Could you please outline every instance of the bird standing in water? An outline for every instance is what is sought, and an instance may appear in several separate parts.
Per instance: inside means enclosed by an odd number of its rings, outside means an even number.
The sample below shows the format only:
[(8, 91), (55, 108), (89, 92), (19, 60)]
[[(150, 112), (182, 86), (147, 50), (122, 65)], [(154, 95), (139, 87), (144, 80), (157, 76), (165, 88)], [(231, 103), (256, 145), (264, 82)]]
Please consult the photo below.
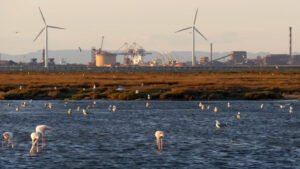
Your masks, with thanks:
[(240, 112), (238, 112), (237, 117), (236, 115), (237, 119), (239, 119), (241, 118)]
[(162, 151), (163, 149), (163, 141), (164, 133), (161, 131), (156, 131), (155, 134), (156, 139), (157, 143), (157, 148), (158, 146), (157, 150)]
[(4, 145), (6, 140), (7, 142), (7, 143), (8, 148), (10, 144), (12, 149), (13, 147), (14, 149), (14, 145), (11, 140), (13, 137), (13, 133), (9, 132), (4, 132), (3, 135), (4, 141), (2, 141), (2, 148)]
[(32, 146), (30, 150), (30, 153), (34, 153), (35, 145), (36, 147), (36, 151), (38, 154), (39, 150), (38, 142), (41, 136), (41, 134), (37, 132), (33, 132), (32, 134), (31, 132)]
[(45, 132), (46, 130), (50, 130), (53, 129), (49, 126), (45, 125), (40, 125), (36, 126), (36, 132), (41, 134), (42, 138), (42, 147), (43, 149), (46, 141), (45, 138)]

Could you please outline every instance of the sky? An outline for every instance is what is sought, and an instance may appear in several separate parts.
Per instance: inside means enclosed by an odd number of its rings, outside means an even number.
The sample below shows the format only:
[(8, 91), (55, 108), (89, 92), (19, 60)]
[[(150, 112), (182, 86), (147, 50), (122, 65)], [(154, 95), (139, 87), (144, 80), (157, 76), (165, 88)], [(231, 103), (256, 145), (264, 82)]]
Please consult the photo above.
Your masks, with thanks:
[(135, 42), (147, 50), (153, 50), (162, 52), (171, 51), (190, 51), (192, 47), (192, 37), (191, 30), (174, 34), (175, 31), (192, 25), (196, 9), (199, 8), (196, 26), (207, 38), (208, 42), (196, 35), (196, 51), (209, 51), (209, 42), (213, 43), (215, 52), (225, 52), (235, 50), (244, 50), (252, 52), (288, 53), (289, 45), (289, 26), (293, 26), (293, 51), (300, 51), (300, 21), (299, 0), (0, 0), (0, 53), (15, 54), (21, 54), (41, 50), (44, 46), (44, 34), (33, 43), (33, 40), (44, 26), (38, 8), (42, 9), (47, 24), (67, 28), (63, 30), (49, 29), (49, 50), (78, 49), (76, 48), (89, 49), (93, 46), (99, 47), (101, 43), (101, 37), (105, 36), (103, 49), (110, 50), (117, 50), (126, 42), (130, 43)]

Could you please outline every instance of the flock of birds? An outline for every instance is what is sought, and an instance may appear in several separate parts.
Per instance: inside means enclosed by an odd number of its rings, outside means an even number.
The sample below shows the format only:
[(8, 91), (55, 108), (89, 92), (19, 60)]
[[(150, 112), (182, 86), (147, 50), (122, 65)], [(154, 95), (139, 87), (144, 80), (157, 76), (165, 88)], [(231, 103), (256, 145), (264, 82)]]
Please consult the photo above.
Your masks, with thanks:
[[(52, 127), (45, 125), (38, 125), (35, 132), (31, 133), (32, 146), (29, 153), (34, 154), (39, 153), (39, 142), (40, 138), (42, 140), (42, 144), (41, 148), (43, 149), (45, 145), (45, 131), (50, 129), (51, 131)], [(12, 142), (13, 134), (12, 132), (5, 131), (3, 134), (2, 148), (4, 146), (6, 142), (8, 147), (14, 148), (14, 143)], [(157, 150), (162, 152), (163, 148), (163, 139), (164, 135), (163, 131), (156, 131), (154, 135), (155, 135), (157, 143)], [(286, 105), (279, 105), (280, 109), (284, 109), (287, 106), (289, 106), (289, 113), (292, 114), (294, 113), (293, 107), (288, 104), (284, 104)], [(216, 129), (221, 129), (227, 126), (225, 125), (227, 124), (220, 123), (217, 119), (215, 122)], [(111, 112), (116, 112), (118, 108), (114, 105), (109, 105), (108, 107), (108, 111)], [(200, 102), (199, 107), (201, 110), (210, 109), (210, 105), (206, 105), (206, 106)], [(84, 109), (82, 109), (82, 113), (86, 116), (90, 111), (90, 107), (89, 105)], [(44, 108), (49, 108), (50, 110), (54, 107), (53, 106), (50, 102), (49, 104), (44, 104)], [(236, 116), (236, 117), (239, 121), (241, 118), (241, 114), (239, 111)], [(216, 113), (219, 112), (218, 107), (214, 107), (213, 111)], [(26, 106), (26, 102), (22, 102), (24, 103), (21, 103), (21, 107), (25, 108)], [(70, 115), (72, 114), (72, 109), (68, 109), (67, 114)], [(69, 102), (65, 102), (63, 107), (67, 108)], [(231, 108), (231, 105), (228, 101), (227, 105), (227, 109)], [(94, 101), (92, 105), (92, 107), (96, 107), (96, 101)], [(264, 109), (264, 104), (260, 104), (260, 109)], [(149, 104), (148, 101), (145, 105), (146, 108), (149, 108)], [(81, 109), (79, 105), (78, 105), (77, 110), (79, 113)], [(16, 111), (20, 110), (20, 106), (16, 106)], [(147, 99), (151, 99), (150, 95), (148, 95)], [(10, 105), (12, 104), (8, 103), (8, 107), (12, 106)], [(29, 103), (32, 103), (32, 100), (30, 100)]]

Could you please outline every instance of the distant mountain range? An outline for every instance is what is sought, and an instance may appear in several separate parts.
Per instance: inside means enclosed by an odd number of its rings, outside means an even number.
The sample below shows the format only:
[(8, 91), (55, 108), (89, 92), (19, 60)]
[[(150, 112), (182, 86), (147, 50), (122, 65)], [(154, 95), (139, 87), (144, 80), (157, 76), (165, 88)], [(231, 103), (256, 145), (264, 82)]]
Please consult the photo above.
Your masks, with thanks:
[[(49, 52), (49, 58), (55, 58), (55, 63), (59, 63), (60, 60), (63, 59), (68, 63), (81, 64), (86, 64), (91, 61), (91, 51), (89, 50), (82, 50), (80, 53), (79, 50), (52, 50), (50, 51)], [(175, 54), (177, 56), (179, 61), (184, 62), (192, 61), (191, 60), (191, 52), (189, 51), (176, 51), (170, 52), (166, 54), (159, 54), (159, 52), (154, 51), (153, 50), (151, 55), (147, 55), (142, 59), (146, 62), (151, 61), (156, 57), (162, 55), (166, 58), (165, 55), (171, 56), (175, 59)], [(31, 58), (37, 58), (39, 63), (41, 61), (42, 57), (42, 50), (38, 51), (19, 55), (13, 55), (1, 53), (1, 59), (4, 60), (11, 60), (17, 62), (29, 62)], [(260, 52), (258, 53), (247, 53), (247, 57), (251, 59), (255, 58), (258, 56), (264, 56), (270, 53), (266, 52)], [(211, 53), (207, 52), (196, 52), (196, 57), (198, 62), (200, 56), (205, 56), (209, 57)], [(221, 53), (217, 52), (218, 53), (213, 53), (213, 59), (218, 58), (226, 55), (230, 53), (231, 52), (225, 52)], [(117, 56), (117, 62), (123, 63), (123, 56)], [(111, 51), (109, 52), (113, 52), (115, 51)]]

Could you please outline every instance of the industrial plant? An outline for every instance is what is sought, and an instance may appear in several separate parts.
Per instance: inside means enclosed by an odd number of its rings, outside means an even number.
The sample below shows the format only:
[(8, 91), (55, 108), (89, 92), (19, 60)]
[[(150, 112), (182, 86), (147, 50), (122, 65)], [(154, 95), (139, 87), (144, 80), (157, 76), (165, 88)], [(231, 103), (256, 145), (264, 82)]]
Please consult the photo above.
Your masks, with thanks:
[[(81, 70), (92, 68), (94, 69), (106, 67), (139, 67), (143, 68), (148, 67), (242, 67), (254, 67), (275, 66), (273, 67), (284, 66), (299, 67), (300, 63), (300, 55), (292, 54), (292, 27), (289, 27), (289, 54), (269, 54), (265, 56), (258, 56), (255, 58), (247, 58), (247, 51), (231, 51), (227, 54), (223, 56), (214, 57), (213, 48), (213, 43), (209, 43), (210, 47), (210, 51), (209, 56), (196, 56), (195, 36), (198, 35), (205, 40), (209, 40), (197, 29), (196, 25), (198, 10), (197, 9), (191, 26), (179, 30), (174, 33), (177, 33), (188, 30), (192, 30), (191, 62), (185, 62), (181, 61), (183, 57), (173, 52), (166, 52), (148, 51), (139, 44), (135, 42), (131, 43), (126, 42), (117, 50), (111, 51), (103, 49), (104, 37), (103, 35), (100, 48), (92, 47), (90, 51), (90, 56), (84, 56), (91, 58), (89, 63), (87, 65), (83, 64), (70, 64), (62, 59), (57, 64), (55, 61), (55, 56), (49, 57), (48, 52), (48, 28), (57, 29), (65, 29), (60, 27), (48, 25), (43, 14), (41, 9), (39, 7), (39, 11), (44, 24), (44, 26), (34, 39), (34, 41), (39, 38), (42, 33), (45, 32), (45, 45), (41, 54), (41, 62), (38, 62), (38, 58), (31, 58), (29, 62), (21, 62), (17, 63), (11, 60), (1, 60), (1, 53), (0, 56), (0, 70), (15, 70), (23, 69), (28, 67), (32, 70), (37, 69), (49, 70), (50, 67), (52, 70), (56, 68), (64, 68), (67, 70), (74, 70), (71, 68), (81, 68)], [(152, 59), (145, 61), (144, 58), (150, 55), (152, 55)], [(117, 57), (122, 59), (118, 62)], [(80, 53), (82, 50), (79, 46)]]

